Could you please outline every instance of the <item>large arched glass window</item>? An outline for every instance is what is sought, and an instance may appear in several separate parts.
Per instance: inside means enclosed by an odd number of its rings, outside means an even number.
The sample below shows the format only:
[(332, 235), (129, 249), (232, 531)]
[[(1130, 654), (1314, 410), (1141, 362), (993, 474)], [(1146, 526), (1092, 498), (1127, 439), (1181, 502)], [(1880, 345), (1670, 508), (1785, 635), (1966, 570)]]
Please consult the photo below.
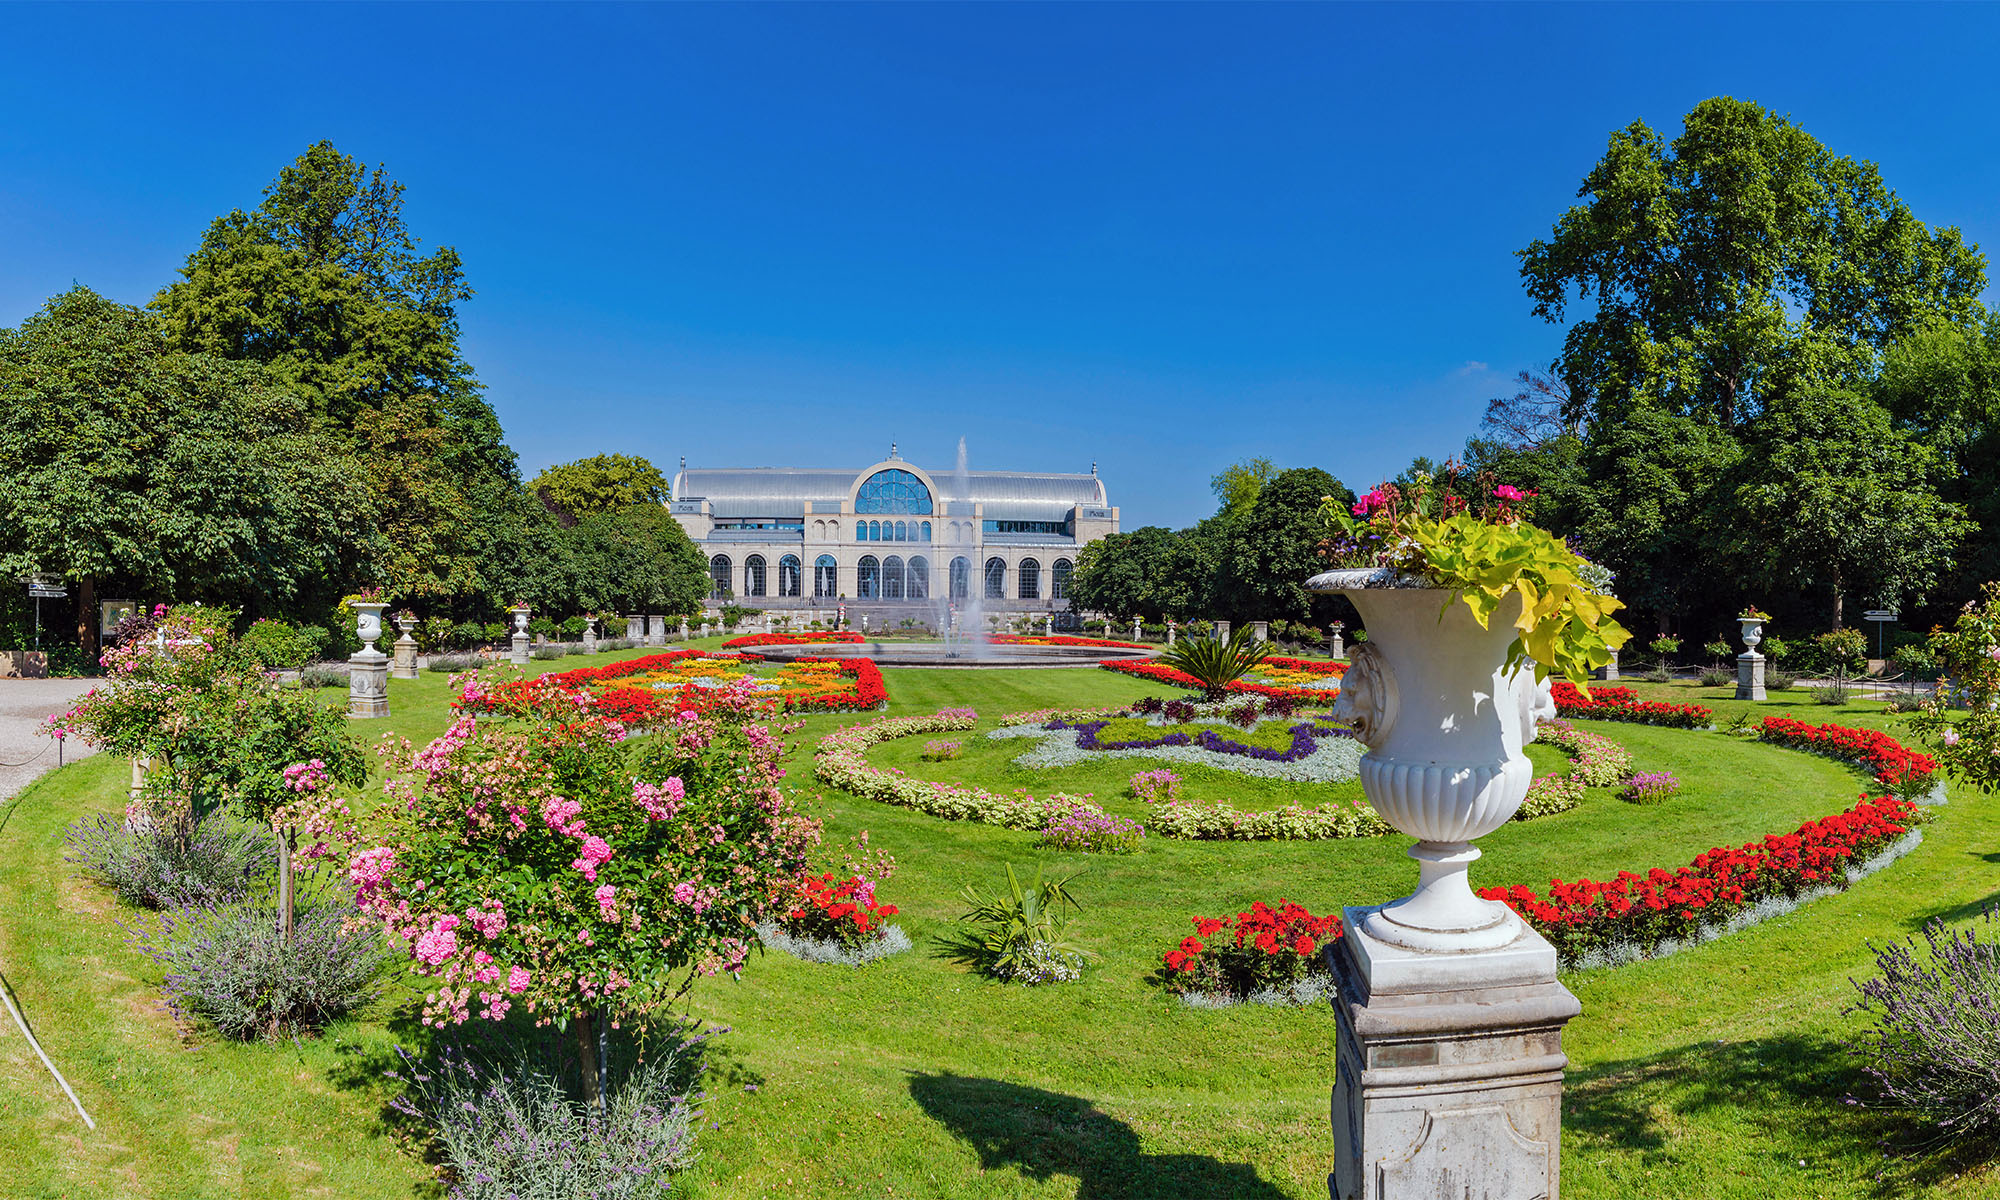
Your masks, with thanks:
[(862, 557), (857, 566), (857, 599), (880, 599), (881, 572), (879, 562), (873, 555)]
[(830, 555), (821, 555), (816, 559), (814, 597), (819, 598), (833, 598), (839, 594), (838, 581), (838, 571), (836, 559)]
[(903, 558), (892, 555), (884, 559), (882, 573), (882, 591), (884, 600), (900, 600), (904, 598), (905, 575)]
[(995, 557), (987, 560), (984, 569), (984, 596), (989, 599), (1005, 599), (1005, 585), (1006, 567), (1003, 559)]
[(1024, 600), (1040, 599), (1040, 564), (1036, 559), (1028, 558), (1020, 562), (1018, 570), (1018, 598)]
[(781, 558), (778, 569), (778, 596), (783, 597), (797, 597), (801, 595), (802, 574), (801, 561), (797, 556), (787, 554)]
[(949, 573), (949, 598), (953, 600), (964, 600), (970, 597), (970, 563), (966, 557), (955, 557), (950, 564)]
[(1051, 595), (1054, 600), (1066, 600), (1070, 598), (1070, 588), (1074, 571), (1072, 561), (1065, 559), (1056, 559), (1051, 568), (1052, 584)]
[(716, 555), (710, 561), (711, 587), (710, 598), (719, 600), (732, 596), (732, 561), (727, 555)]
[(933, 511), (932, 497), (926, 485), (914, 473), (899, 469), (887, 469), (876, 473), (863, 483), (856, 495), (855, 512), (862, 513), (905, 514), (930, 515)]
[(929, 568), (926, 558), (914, 555), (909, 561), (907, 571), (906, 595), (909, 600), (919, 601), (928, 599), (929, 575)]
[(746, 559), (744, 566), (744, 586), (742, 594), (747, 597), (761, 597), (766, 595), (766, 562), (761, 555), (753, 555)]

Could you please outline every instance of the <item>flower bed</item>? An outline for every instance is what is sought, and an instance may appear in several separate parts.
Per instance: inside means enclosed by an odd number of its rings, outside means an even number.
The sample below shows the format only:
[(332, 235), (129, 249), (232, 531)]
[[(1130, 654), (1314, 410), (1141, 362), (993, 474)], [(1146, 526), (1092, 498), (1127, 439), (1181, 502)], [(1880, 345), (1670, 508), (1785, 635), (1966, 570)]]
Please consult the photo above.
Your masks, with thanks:
[(1797, 901), (1818, 889), (1842, 887), (1865, 864), (1895, 847), (1918, 823), (1918, 809), (1911, 801), (1885, 796), (1866, 799), (1845, 812), (1807, 822), (1791, 834), (1766, 836), (1761, 842), (1711, 849), (1678, 870), (1655, 868), (1643, 874), (1621, 871), (1610, 882), (1553, 880), (1544, 894), (1526, 886), (1483, 888), (1481, 897), (1504, 901), (1553, 943), (1567, 965), (1645, 957), (1731, 923), (1773, 901)]
[(782, 646), (811, 644), (860, 643), (866, 641), (860, 633), (850, 631), (790, 632), (765, 633), (741, 636), (726, 641), (721, 645), (726, 649), (734, 649), (777, 645)]
[(1256, 901), (1249, 909), (1224, 918), (1192, 917), (1196, 932), (1165, 953), (1155, 980), (1168, 992), (1205, 1008), (1246, 1001), (1277, 1004), (1306, 1004), (1322, 998), (1330, 979), (1320, 956), (1320, 946), (1343, 935), (1342, 919), (1336, 913), (1317, 918), (1301, 906), (1281, 898), (1277, 909)]
[[(1034, 738), (1040, 743), (1014, 760), (1014, 764), (1034, 769), (1064, 768), (1099, 758), (1144, 758), (1196, 764), (1245, 775), (1301, 782), (1336, 783), (1356, 777), (1363, 750), (1344, 729), (1307, 722), (1286, 724), (1280, 745), (1258, 745), (1255, 734), (1238, 734), (1215, 722), (1178, 722), (1160, 727), (1132, 718), (1099, 716), (1083, 721), (1052, 720), (1038, 724), (1004, 725), (986, 735), (990, 738)], [(1105, 739), (1098, 735), (1111, 726), (1115, 735)]]
[(1825, 755), (1865, 766), (1874, 772), (1876, 781), (1897, 795), (1908, 798), (1928, 790), (1935, 781), (1937, 761), (1929, 755), (1911, 750), (1886, 733), (1829, 724), (1814, 725), (1788, 717), (1766, 717), (1756, 729), (1760, 740)]
[(1042, 645), (1150, 650), (1145, 644), (1119, 640), (1063, 635), (1038, 636), (1031, 635), (995, 634), (986, 639), (989, 644), (1002, 645)]
[(1627, 722), (1690, 729), (1700, 728), (1710, 722), (1714, 711), (1706, 705), (1640, 701), (1631, 688), (1613, 686), (1593, 687), (1587, 697), (1574, 685), (1562, 679), (1552, 682), (1552, 693), (1559, 715), (1565, 717)]
[[(1245, 678), (1227, 685), (1227, 691), (1277, 698), (1318, 706), (1331, 705), (1338, 693), (1338, 687), (1309, 687), (1294, 683), (1264, 683)], [(1184, 672), (1153, 660), (1112, 660), (1099, 663), (1099, 667), (1150, 681), (1200, 691), (1200, 684)], [(1345, 672), (1347, 664), (1334, 662), (1320, 663), (1309, 660), (1277, 658), (1264, 660), (1292, 678), (1302, 674), (1323, 680), (1336, 680)]]
[(1321, 725), (1311, 720), (1288, 726), (1289, 745), (1282, 750), (1243, 742), (1211, 728), (1194, 730), (1169, 729), (1155, 737), (1143, 736), (1105, 741), (1099, 735), (1115, 718), (1100, 718), (1073, 724), (1051, 721), (1044, 725), (1045, 730), (1076, 730), (1075, 746), (1083, 751), (1103, 751), (1156, 748), (1170, 746), (1196, 746), (1215, 754), (1236, 755), (1276, 763), (1298, 762), (1316, 752), (1322, 738), (1353, 738), (1352, 731), (1340, 726)]
[[(593, 694), (598, 713), (634, 726), (652, 726), (682, 711), (706, 711), (724, 690), (750, 690), (751, 700), (785, 712), (876, 710), (887, 703), (886, 687), (877, 664), (868, 658), (800, 658), (781, 667), (764, 680), (753, 677), (747, 664), (763, 661), (753, 653), (730, 655), (694, 650), (676, 650), (605, 665), (545, 675), (539, 678), (567, 689)], [(537, 681), (521, 680), (468, 690), (457, 706), (469, 711), (509, 712), (518, 709)]]

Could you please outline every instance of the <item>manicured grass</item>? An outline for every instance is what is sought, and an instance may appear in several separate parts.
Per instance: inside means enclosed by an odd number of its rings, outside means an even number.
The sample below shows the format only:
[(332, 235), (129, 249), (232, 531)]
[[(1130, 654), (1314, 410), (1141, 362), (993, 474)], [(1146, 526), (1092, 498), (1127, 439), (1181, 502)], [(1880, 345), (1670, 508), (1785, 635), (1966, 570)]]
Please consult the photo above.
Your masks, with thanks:
[[(1414, 883), (1405, 837), (1305, 843), (1149, 843), (1136, 856), (1096, 859), (1034, 851), (1032, 834), (965, 824), (829, 793), (820, 803), (833, 839), (866, 829), (902, 863), (884, 891), (921, 950), (859, 971), (762, 956), (739, 982), (705, 981), (693, 998), (695, 1013), (734, 1029), (721, 1041), (702, 1160), (686, 1182), (695, 1197), (1323, 1197), (1332, 1155), (1325, 1105), (1333, 1077), (1333, 1026), (1325, 1010), (1191, 1010), (1159, 995), (1142, 978), (1194, 913), (1216, 914), (1286, 895), (1318, 911), (1395, 897)], [(1564, 1196), (1820, 1197), (2000, 1195), (1991, 1171), (1942, 1177), (1936, 1163), (1886, 1164), (1875, 1146), (1885, 1127), (1841, 1100), (1859, 1082), (1839, 1046), (1852, 1034), (1847, 977), (1868, 970), (1867, 942), (1903, 934), (1931, 915), (1965, 916), (1994, 895), (2000, 873), (1985, 857), (2000, 827), (1983, 798), (1963, 795), (1937, 813), (1918, 852), (1847, 893), (1678, 957), (1570, 978), (1585, 1007), (1565, 1039), (1573, 1064), (1565, 1133)], [(0, 1195), (410, 1195), (425, 1171), (381, 1126), (378, 1065), (391, 1037), (378, 1020), (344, 1025), (325, 1040), (275, 1047), (182, 1043), (154, 1007), (156, 971), (124, 946), (109, 896), (67, 876), (59, 861), (61, 828), (78, 814), (117, 805), (124, 764), (100, 759), (64, 770), (35, 787), (0, 827), (0, 960), (41, 1034), (103, 1124), (88, 1136), (16, 1036), (0, 1035)], [(1634, 752), (1639, 769), (1673, 769), (1685, 782), (1680, 797), (1641, 808), (1594, 789), (1574, 812), (1509, 826), (1483, 840), (1478, 883), (1528, 882), (1682, 863), (1707, 846), (1751, 839), (1848, 806), (1866, 781), (1837, 762), (1720, 735), (1593, 723)], [(991, 888), (1008, 861), (1081, 872), (1082, 942), (1103, 956), (1079, 984), (1043, 990), (1007, 988), (964, 974), (920, 948), (958, 913), (961, 886)], [(967, 704), (986, 717), (1038, 707), (1118, 703), (1157, 689), (1112, 672), (888, 670), (892, 715)], [(421, 739), (446, 727), (444, 677), (391, 684), (396, 714), (379, 729)], [(1066, 778), (1106, 766), (979, 776), (984, 786), (1119, 793), (1143, 761), (1114, 760), (1092, 787)], [(811, 743), (873, 714), (804, 717), (788, 767), (792, 784), (811, 792)], [(1777, 700), (1764, 711), (1894, 728), (1875, 705), (1839, 710)], [(1562, 757), (1537, 748), (1537, 770), (1562, 770)], [(1671, 698), (1715, 703), (1694, 688), (1672, 688)], [(1001, 743), (1001, 767), (1027, 743)], [(1723, 721), (1748, 707), (1716, 702)]]

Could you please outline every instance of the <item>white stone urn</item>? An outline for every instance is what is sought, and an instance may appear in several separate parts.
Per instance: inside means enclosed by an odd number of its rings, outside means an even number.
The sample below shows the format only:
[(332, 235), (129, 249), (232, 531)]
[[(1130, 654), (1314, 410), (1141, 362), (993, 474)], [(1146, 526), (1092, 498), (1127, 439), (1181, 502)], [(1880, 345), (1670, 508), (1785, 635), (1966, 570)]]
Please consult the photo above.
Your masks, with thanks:
[(1522, 748), (1536, 737), (1536, 721), (1555, 714), (1549, 686), (1536, 683), (1532, 666), (1505, 667), (1521, 599), (1511, 595), (1482, 629), (1462, 602), (1420, 578), (1383, 568), (1330, 571), (1314, 577), (1305, 586), (1315, 593), (1346, 594), (1359, 611), (1370, 637), (1353, 647), (1335, 710), (1335, 719), (1350, 722), (1368, 751), (1359, 764), (1366, 797), (1389, 825), (1419, 840), (1409, 853), (1419, 864), (1420, 882), (1415, 893), (1367, 913), (1361, 928), (1379, 941), (1421, 952), (1465, 952), (1497, 949), (1515, 942), (1526, 928), (1506, 905), (1474, 895), (1467, 869), (1481, 854), (1471, 843), (1508, 822), (1525, 799), (1534, 771)]
[(1754, 655), (1762, 640), (1762, 628), (1766, 622), (1766, 618), (1739, 618), (1741, 638), (1748, 652)]
[(513, 616), (515, 633), (527, 634), (531, 607), (523, 604), (514, 606), (510, 610)]
[(388, 604), (381, 602), (357, 602), (352, 605), (356, 613), (357, 634), (362, 642), (364, 653), (377, 653), (376, 642), (383, 636), (382, 613)]

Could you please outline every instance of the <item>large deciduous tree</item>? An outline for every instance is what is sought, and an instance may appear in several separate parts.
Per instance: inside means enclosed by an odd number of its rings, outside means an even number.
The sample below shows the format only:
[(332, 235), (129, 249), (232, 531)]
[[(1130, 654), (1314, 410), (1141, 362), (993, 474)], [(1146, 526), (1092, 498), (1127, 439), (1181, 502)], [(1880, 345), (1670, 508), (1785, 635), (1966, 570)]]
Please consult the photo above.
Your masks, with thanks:
[(641, 503), (591, 514), (567, 532), (575, 556), (579, 604), (592, 610), (629, 613), (692, 614), (698, 612), (711, 587), (706, 558), (673, 517), (656, 503)]
[(644, 504), (660, 505), (668, 500), (669, 484), (663, 474), (646, 458), (613, 453), (592, 456), (545, 469), (530, 482), (529, 487), (545, 505), (572, 523), (597, 514)]
[(175, 348), (160, 319), (80, 287), (54, 299), (15, 330), (0, 330), (0, 573), (48, 572), (75, 581), (79, 642), (93, 645), (96, 626), (93, 593), (100, 582), (158, 597), (198, 598), (261, 613), (290, 612), (302, 599), (332, 605), (334, 586), (374, 544), (366, 472), (340, 439), (327, 437), (298, 398), (263, 366)]
[(1262, 487), (1248, 513), (1232, 527), (1220, 598), (1230, 615), (1246, 619), (1305, 620), (1313, 610), (1314, 598), (1302, 585), (1325, 566), (1320, 553), (1328, 530), (1319, 515), (1322, 498), (1334, 495), (1344, 506), (1354, 503), (1354, 494), (1330, 474), (1317, 468), (1294, 468), (1280, 472)]
[(1559, 365), (1563, 379), (1588, 386), (1597, 415), (1648, 406), (1731, 428), (1796, 387), (1846, 386), (1868, 369), (1878, 348), (1935, 320), (1960, 325), (1975, 320), (1985, 279), (1983, 257), (1952, 228), (1932, 229), (1916, 219), (1871, 163), (1837, 155), (1790, 121), (1751, 103), (1717, 97), (1697, 105), (1671, 143), (1639, 121), (1613, 135), (1604, 157), (1583, 179), (1580, 203), (1561, 216), (1551, 235), (1519, 252), (1522, 276), (1537, 315), (1556, 323), (1571, 318), (1572, 297), (1595, 308), (1569, 327)]

